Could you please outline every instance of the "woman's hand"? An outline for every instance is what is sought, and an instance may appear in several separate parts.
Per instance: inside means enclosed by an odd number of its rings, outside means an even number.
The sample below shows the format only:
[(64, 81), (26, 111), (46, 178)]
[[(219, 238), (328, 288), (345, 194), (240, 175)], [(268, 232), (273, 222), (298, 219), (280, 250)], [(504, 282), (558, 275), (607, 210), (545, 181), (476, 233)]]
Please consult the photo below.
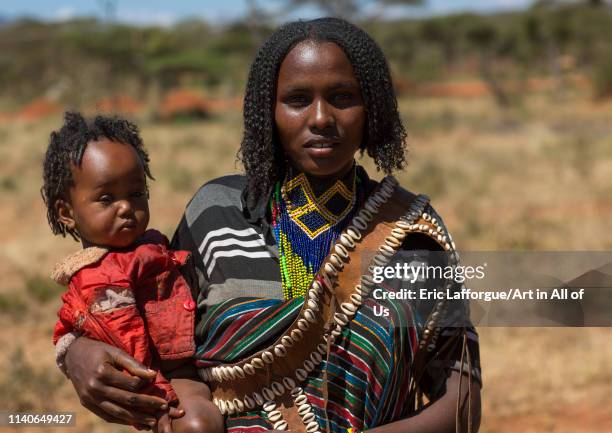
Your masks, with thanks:
[[(460, 379), (462, 374), (455, 370), (451, 370), (450, 376), (446, 379), (446, 391), (442, 396), (425, 407), (419, 412), (404, 419), (370, 429), (365, 432), (370, 433), (454, 433), (458, 432), (467, 433), (477, 433), (480, 425), (481, 409), (480, 384), (474, 380), (469, 388), (466, 377)], [(460, 398), (460, 426), (456, 425), (457, 398)], [(468, 417), (472, 417), (472, 425), (468, 426)], [(459, 380), (462, 380), (461, 390), (459, 386)], [(472, 403), (468, 405), (468, 396)], [(459, 397), (459, 390), (462, 391)]]
[[(152, 427), (156, 425), (156, 413), (169, 410), (164, 399), (144, 394), (139, 394), (138, 390), (145, 384), (155, 378), (156, 372), (147, 368), (118, 348), (84, 337), (80, 337), (70, 345), (65, 360), (68, 374), (83, 406), (107, 422), (136, 425), (142, 427)], [(183, 414), (172, 406), (169, 413), (171, 417), (179, 417)], [(129, 374), (121, 370), (126, 369)]]

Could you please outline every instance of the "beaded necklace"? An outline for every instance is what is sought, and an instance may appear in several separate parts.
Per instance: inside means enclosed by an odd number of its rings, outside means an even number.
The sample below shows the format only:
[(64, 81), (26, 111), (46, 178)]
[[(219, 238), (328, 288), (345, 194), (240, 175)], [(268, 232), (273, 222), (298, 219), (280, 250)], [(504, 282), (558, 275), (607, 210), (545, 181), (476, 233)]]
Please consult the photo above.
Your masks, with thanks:
[(333, 182), (331, 186), (317, 193), (313, 189), (305, 173), (294, 173), (290, 169), (284, 181), (276, 183), (270, 202), (273, 231), (279, 246), (282, 287), (285, 299), (304, 296), (315, 274), (319, 269), (324, 259), (355, 211), (358, 200), (363, 194), (362, 187), (354, 166), (346, 176)]

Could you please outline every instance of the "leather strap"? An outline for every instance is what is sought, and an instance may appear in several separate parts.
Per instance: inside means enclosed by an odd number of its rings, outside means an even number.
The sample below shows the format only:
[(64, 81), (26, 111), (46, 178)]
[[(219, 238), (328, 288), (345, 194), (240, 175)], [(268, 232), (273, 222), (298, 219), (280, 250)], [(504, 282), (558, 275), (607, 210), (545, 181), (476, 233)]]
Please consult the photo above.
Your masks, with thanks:
[[(416, 196), (400, 188), (395, 188), (397, 181), (386, 177), (356, 216), (362, 219), (356, 218), (343, 234), (361, 235), (352, 248), (344, 248), (349, 254), (338, 263), (339, 250), (334, 246), (324, 261), (311, 286), (311, 291), (319, 288), (316, 317), (308, 316), (307, 310), (313, 312), (308, 294), (298, 316), (283, 334), (269, 347), (238, 363), (222, 366), (228, 374), (220, 380), (210, 380), (210, 371), (202, 377), (208, 381), (215, 401), (222, 409), (226, 406), (226, 413), (240, 412), (248, 398), (272, 400), (288, 425), (287, 429), (298, 433), (307, 432), (306, 427), (288, 390), (289, 385), (301, 382), (296, 376), (297, 369), (304, 369), (305, 361), (309, 360), (316, 366), (328, 353), (334, 331), (349, 314), (344, 314), (351, 305), (351, 297), (360, 286), (364, 289), (371, 283), (371, 271), (367, 268), (383, 257), (381, 248), (392, 245), (395, 251), (401, 247), (404, 235), (413, 231), (427, 234), (444, 249), (450, 248), (449, 243), (439, 234), (443, 231), (430, 219), (424, 218), (423, 211), (429, 200), (424, 196)], [(301, 335), (299, 340), (289, 347), (284, 344), (287, 337), (294, 340), (296, 335)], [(219, 379), (222, 374), (216, 374), (214, 378)], [(228, 380), (226, 376), (235, 376)], [(378, 212), (370, 211), (377, 208)]]

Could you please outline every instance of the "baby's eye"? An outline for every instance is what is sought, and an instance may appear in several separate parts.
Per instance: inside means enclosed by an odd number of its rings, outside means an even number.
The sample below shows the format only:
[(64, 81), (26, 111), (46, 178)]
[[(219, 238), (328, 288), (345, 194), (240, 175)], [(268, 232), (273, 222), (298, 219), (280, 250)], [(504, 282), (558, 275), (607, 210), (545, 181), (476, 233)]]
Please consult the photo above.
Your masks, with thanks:
[(107, 205), (111, 204), (113, 200), (113, 197), (109, 194), (104, 194), (98, 198), (98, 202), (103, 203), (101, 204)]
[(131, 193), (130, 194), (131, 197), (136, 198), (140, 198), (144, 196), (145, 196), (146, 192), (141, 190), (139, 191), (135, 191)]

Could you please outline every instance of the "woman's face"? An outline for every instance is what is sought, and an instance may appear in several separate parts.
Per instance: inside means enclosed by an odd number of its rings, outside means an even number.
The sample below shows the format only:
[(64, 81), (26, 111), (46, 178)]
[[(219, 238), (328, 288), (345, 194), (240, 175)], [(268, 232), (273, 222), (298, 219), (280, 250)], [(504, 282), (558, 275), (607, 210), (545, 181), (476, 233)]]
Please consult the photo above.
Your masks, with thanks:
[(335, 177), (343, 175), (352, 167), (355, 152), (359, 149), (362, 142), (365, 122), (365, 110), (359, 85), (350, 62), (340, 47), (330, 42), (303, 41), (294, 47), (287, 55), (281, 65), (278, 77), (275, 108), (275, 120), (278, 137), (284, 151), (288, 158), (295, 167), (308, 174), (320, 177)]

